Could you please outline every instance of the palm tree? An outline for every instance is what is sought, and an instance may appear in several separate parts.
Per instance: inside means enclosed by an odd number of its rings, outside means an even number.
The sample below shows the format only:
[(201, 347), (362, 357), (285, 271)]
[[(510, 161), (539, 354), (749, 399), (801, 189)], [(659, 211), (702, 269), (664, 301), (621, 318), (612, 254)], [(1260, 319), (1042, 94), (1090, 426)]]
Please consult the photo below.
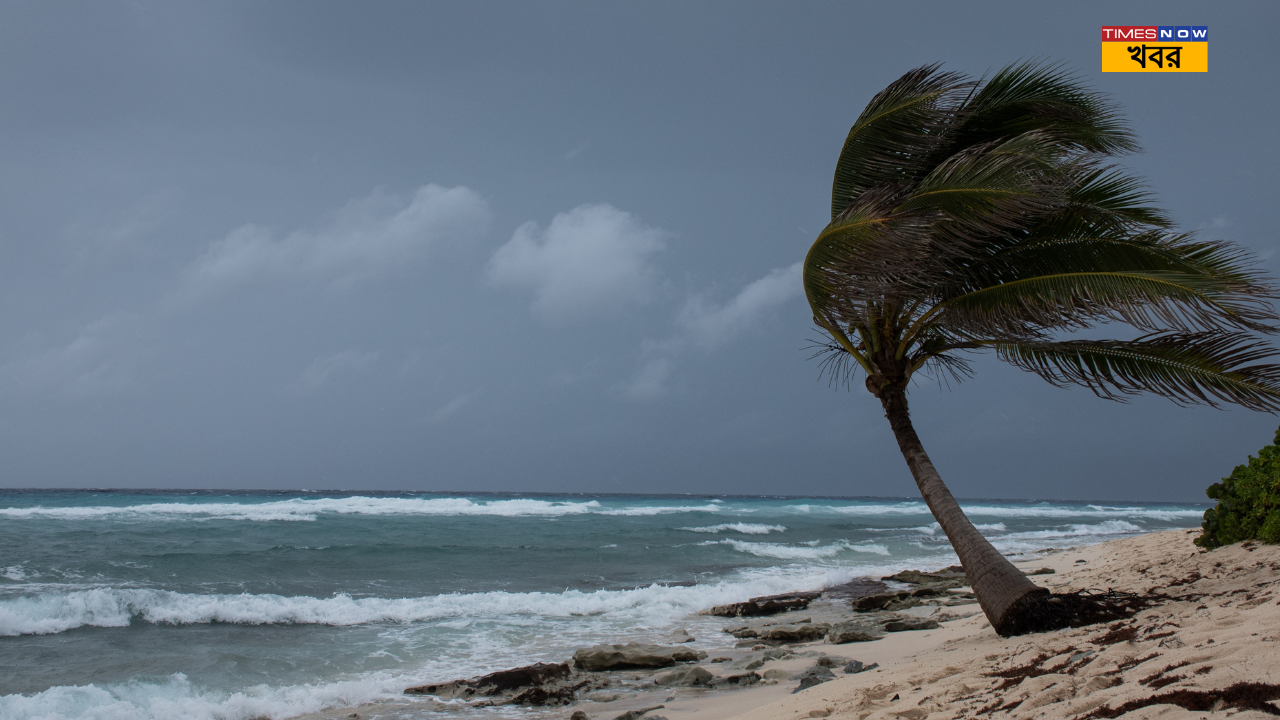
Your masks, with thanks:
[[(1255, 334), (1275, 332), (1274, 289), (1239, 248), (1177, 232), (1166, 215), (1152, 206), (1141, 182), (1107, 161), (1110, 156), (1137, 150), (1133, 135), (1108, 101), (1057, 66), (1025, 63), (1006, 67), (983, 84), (929, 65), (909, 72), (874, 97), (851, 128), (835, 168), (830, 221), (804, 260), (803, 283), (815, 322), (832, 340), (823, 340), (824, 370), (847, 382), (852, 373), (864, 372), (866, 387), (880, 402), (923, 498), (954, 548), (991, 626), (1003, 636), (1080, 624), (1062, 601), (1029, 581), (975, 529), (943, 482), (913, 428), (907, 401), (907, 387), (918, 371), (960, 380), (971, 374), (964, 354), (985, 350), (1058, 386), (1081, 384), (1102, 397), (1119, 400), (1146, 390), (1185, 404), (1230, 403), (1268, 412), (1280, 409), (1280, 366), (1257, 362), (1274, 354)], [(1063, 339), (1068, 332), (1128, 325), (1133, 339)]]

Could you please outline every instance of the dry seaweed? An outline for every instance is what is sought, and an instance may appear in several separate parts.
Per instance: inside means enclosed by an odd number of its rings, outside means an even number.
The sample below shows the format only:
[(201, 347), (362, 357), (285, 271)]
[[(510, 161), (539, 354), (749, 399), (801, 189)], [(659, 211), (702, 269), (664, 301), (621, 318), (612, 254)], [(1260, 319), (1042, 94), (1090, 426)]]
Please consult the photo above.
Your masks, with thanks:
[(993, 689), (999, 691), (1018, 685), (1025, 679), (1063, 672), (1072, 663), (1069, 659), (1058, 665), (1047, 668), (1043, 667), (1043, 663), (1052, 657), (1075, 651), (1076, 647), (1070, 647), (1054, 656), (1041, 654), (1034, 658), (1027, 664), (1002, 670), (986, 673), (987, 677), (999, 677), (1005, 680)]
[(1254, 683), (1240, 682), (1223, 689), (1205, 691), (1180, 689), (1126, 702), (1114, 708), (1103, 706), (1083, 716), (1077, 720), (1091, 720), (1095, 718), (1115, 718), (1141, 708), (1159, 704), (1176, 705), (1190, 711), (1205, 712), (1231, 708), (1245, 710), (1253, 710), (1273, 715), (1280, 715), (1280, 711), (1269, 702), (1280, 699), (1280, 685), (1268, 683)]
[(1141, 685), (1150, 685), (1154, 687), (1160, 687), (1160, 685), (1155, 685), (1165, 674), (1173, 670), (1183, 667), (1190, 664), (1190, 659), (1176, 664), (1170, 664), (1158, 671), (1138, 681)]
[(1146, 656), (1131, 658), (1120, 663), (1112, 670), (1103, 674), (1117, 674), (1121, 673), (1157, 657), (1159, 657), (1159, 653), (1152, 653)]
[(1104, 646), (1116, 644), (1122, 642), (1132, 641), (1136, 639), (1137, 633), (1136, 629), (1130, 626), (1126, 626), (1121, 623), (1117, 623), (1109, 628), (1108, 632), (1092, 640), (1093, 643)]
[(1159, 603), (1169, 601), (1168, 597), (1149, 593), (1144, 595), (1110, 590), (1104, 592), (1087, 590), (1069, 593), (1034, 593), (1023, 596), (1007, 614), (1010, 619), (1007, 627), (1000, 628), (1000, 634), (1006, 636), (1058, 630), (1070, 627), (1079, 627), (1128, 618), (1142, 610)]

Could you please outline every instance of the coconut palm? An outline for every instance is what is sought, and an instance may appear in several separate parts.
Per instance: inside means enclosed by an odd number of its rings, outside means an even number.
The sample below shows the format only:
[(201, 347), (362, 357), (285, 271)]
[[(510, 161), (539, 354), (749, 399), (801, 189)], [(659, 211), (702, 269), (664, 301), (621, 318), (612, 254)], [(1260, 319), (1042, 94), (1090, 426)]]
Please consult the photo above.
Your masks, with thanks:
[[(906, 390), (917, 372), (958, 380), (970, 375), (966, 354), (985, 350), (1058, 386), (1081, 384), (1102, 397), (1121, 400), (1132, 393), (1153, 392), (1183, 404), (1235, 404), (1264, 411), (1280, 410), (1280, 365), (1259, 363), (1275, 353), (1256, 334), (1275, 332), (1274, 290), (1240, 248), (1178, 232), (1164, 213), (1153, 207), (1141, 183), (1107, 158), (1136, 150), (1134, 137), (1112, 105), (1057, 66), (1027, 63), (1006, 67), (982, 83), (932, 65), (911, 71), (875, 96), (851, 128), (839, 157), (833, 183), (831, 220), (807, 253), (802, 278), (815, 322), (826, 335), (824, 369), (845, 380), (858, 371), (881, 405), (923, 498), (953, 546), (987, 617), (998, 634), (1009, 635), (1079, 623), (1061, 600), (1030, 582), (975, 529), (940, 478), (912, 425)], [(1119, 329), (1131, 339), (1069, 339), (1070, 331)]]

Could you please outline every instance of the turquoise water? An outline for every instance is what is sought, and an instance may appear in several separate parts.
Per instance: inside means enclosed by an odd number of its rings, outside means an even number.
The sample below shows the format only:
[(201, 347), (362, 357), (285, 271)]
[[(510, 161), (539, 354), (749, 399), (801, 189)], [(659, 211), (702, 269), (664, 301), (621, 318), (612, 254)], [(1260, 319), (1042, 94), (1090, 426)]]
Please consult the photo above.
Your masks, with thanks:
[[(920, 501), (904, 499), (475, 495), (389, 493), (63, 492), (0, 491), (0, 668), (0, 718), (280, 718), (365, 702), (402, 699), (405, 687), (539, 661), (563, 661), (575, 648), (599, 642), (650, 639), (686, 627), (708, 650), (728, 644), (718, 622), (695, 613), (706, 607), (762, 594), (811, 589), (913, 567), (941, 567), (956, 560)], [(973, 521), (1006, 553), (1085, 544), (1137, 533), (1198, 525), (1204, 506), (1175, 504), (1106, 505), (993, 501), (962, 502)]]

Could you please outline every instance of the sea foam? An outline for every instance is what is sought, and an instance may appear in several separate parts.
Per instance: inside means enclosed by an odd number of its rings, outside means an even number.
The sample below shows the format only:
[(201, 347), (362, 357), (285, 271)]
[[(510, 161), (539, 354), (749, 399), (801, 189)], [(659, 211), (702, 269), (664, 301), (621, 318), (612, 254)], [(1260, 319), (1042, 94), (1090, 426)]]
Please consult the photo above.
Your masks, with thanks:
[[(336, 498), (296, 498), (280, 501), (237, 503), (226, 502), (156, 503), (122, 506), (53, 507), (0, 507), (0, 517), (19, 519), (37, 518), (71, 520), (109, 519), (295, 521), (314, 521), (321, 515), (349, 515), (553, 517), (590, 514), (637, 517), (686, 513), (747, 514), (761, 512), (810, 515), (825, 513), (861, 516), (929, 515), (927, 507), (920, 501), (866, 502), (849, 505), (832, 505), (811, 503), (784, 505), (775, 509), (738, 507), (718, 500), (701, 504), (681, 505), (613, 505), (594, 500), (579, 502), (524, 498), (478, 501), (466, 498), (420, 498), (351, 496)], [(1020, 518), (1117, 518), (1174, 521), (1201, 516), (1203, 509), (1085, 505), (995, 505), (962, 503), (962, 507), (971, 517)]]
[(885, 546), (871, 543), (850, 543), (841, 541), (825, 546), (818, 546), (816, 542), (792, 545), (773, 543), (751, 542), (727, 539), (706, 541), (699, 545), (727, 545), (738, 551), (764, 558), (787, 559), (795, 560), (829, 558), (847, 551), (887, 556), (891, 553)]
[(1068, 538), (1103, 535), (1121, 535), (1145, 532), (1145, 529), (1135, 524), (1120, 520), (1110, 520), (1095, 524), (1070, 524), (1066, 526), (1035, 531), (1017, 532), (1006, 535), (1004, 539), (1043, 539)]
[[(245, 625), (304, 624), (342, 626), (378, 623), (410, 623), (459, 618), (508, 618), (516, 616), (563, 618), (621, 613), (659, 625), (698, 610), (759, 595), (818, 588), (847, 581), (860, 572), (879, 571), (875, 568), (806, 569), (800, 572), (771, 572), (713, 584), (672, 587), (657, 585), (628, 590), (615, 590), (511, 593), (507, 592), (460, 593), (408, 598), (353, 598), (343, 593), (324, 598), (262, 594), (195, 594), (153, 589), (99, 588), (0, 600), (0, 636), (53, 634), (84, 626), (125, 627), (135, 620), (148, 623), (177, 625), (219, 622)], [(878, 549), (867, 545), (791, 548), (760, 543), (744, 543), (746, 552), (759, 553), (797, 551), (796, 557), (820, 557), (847, 549), (875, 553)]]
[(232, 694), (195, 687), (184, 674), (179, 673), (157, 681), (135, 681), (105, 685), (57, 686), (32, 695), (13, 694), (0, 697), (0, 718), (37, 718), (41, 720), (249, 720), (259, 718), (289, 718), (333, 708), (382, 701), (406, 702), (402, 690), (412, 684), (411, 679), (379, 673), (353, 680), (272, 688), (261, 686)]
[(772, 525), (745, 523), (726, 523), (717, 525), (700, 527), (680, 527), (679, 530), (703, 533), (717, 534), (726, 531), (732, 531), (744, 534), (763, 535), (772, 532), (784, 532), (787, 528), (782, 525)]
[[(1171, 521), (1201, 517), (1204, 509), (1087, 505), (1056, 505), (1050, 504), (1026, 505), (1021, 504), (999, 505), (974, 504), (961, 502), (961, 508), (971, 518), (989, 517), (1038, 519), (1043, 518), (1120, 518)], [(896, 503), (868, 503), (853, 505), (835, 505), (831, 506), (801, 505), (788, 506), (795, 511), (808, 513), (822, 508), (839, 514), (864, 516), (903, 515), (930, 515), (928, 508), (923, 502), (912, 501)]]
[(341, 498), (303, 498), (257, 503), (156, 503), (126, 506), (0, 508), (0, 516), (16, 519), (39, 518), (70, 520), (117, 519), (170, 519), (274, 521), (314, 521), (322, 514), (347, 515), (388, 515), (550, 517), (589, 514), (632, 516), (646, 516), (673, 513), (723, 511), (723, 504), (707, 504), (687, 506), (654, 506), (604, 507), (597, 501), (574, 502), (533, 499), (494, 500), (477, 502), (466, 498), (393, 498), (353, 496)]

